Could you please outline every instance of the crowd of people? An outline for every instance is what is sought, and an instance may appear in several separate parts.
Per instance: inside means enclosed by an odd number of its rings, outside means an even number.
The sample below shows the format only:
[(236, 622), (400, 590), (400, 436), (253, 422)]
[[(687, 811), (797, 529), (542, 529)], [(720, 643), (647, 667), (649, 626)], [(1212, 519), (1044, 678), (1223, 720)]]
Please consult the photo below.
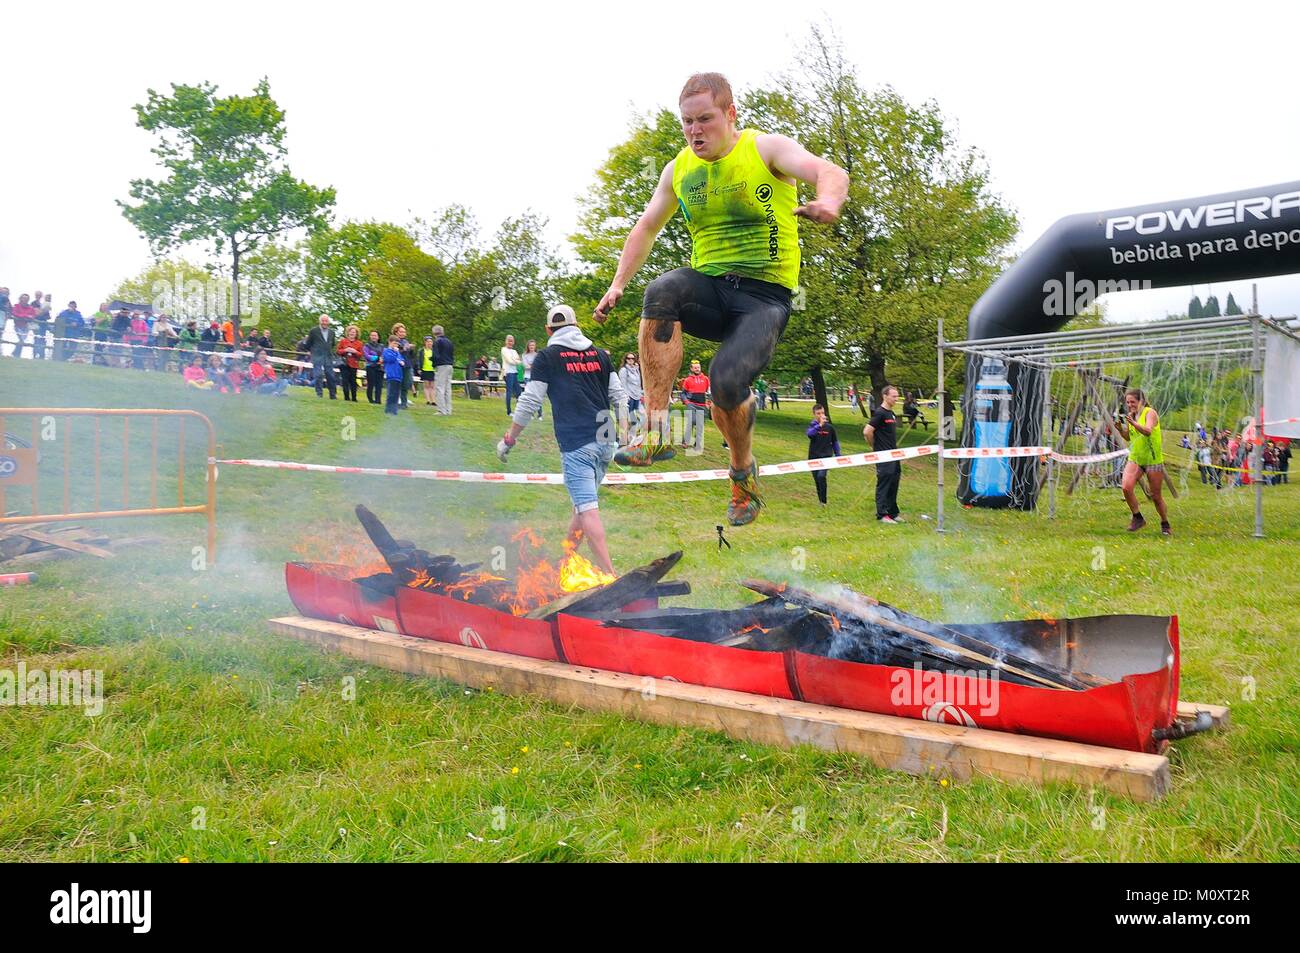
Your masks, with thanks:
[[(1254, 444), (1240, 432), (1212, 427), (1208, 433), (1198, 421), (1194, 426), (1196, 441), (1194, 448), (1189, 435), (1184, 435), (1181, 442), (1182, 448), (1193, 451), (1202, 484), (1221, 488), (1227, 480), (1231, 486), (1249, 485), (1251, 481), (1252, 453)], [(1292, 455), (1291, 439), (1265, 439), (1262, 450), (1262, 479), (1265, 486), (1289, 483), (1289, 467)]]

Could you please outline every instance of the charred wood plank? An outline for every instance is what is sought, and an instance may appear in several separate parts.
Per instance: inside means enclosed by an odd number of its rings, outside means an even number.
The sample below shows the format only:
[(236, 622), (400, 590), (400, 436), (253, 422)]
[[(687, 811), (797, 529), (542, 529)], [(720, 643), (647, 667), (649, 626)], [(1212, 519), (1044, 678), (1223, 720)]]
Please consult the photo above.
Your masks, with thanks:
[(562, 612), (579, 616), (600, 618), (652, 593), (659, 582), (677, 563), (683, 555), (682, 551), (676, 551), (649, 564), (632, 570), (610, 583), (579, 592), (571, 593), (527, 613), (526, 618), (547, 620)]
[(954, 653), (960, 658), (1010, 674), (1049, 688), (1081, 690), (1111, 683), (1095, 676), (1067, 671), (1023, 658), (992, 644), (941, 625), (912, 617), (905, 621), (899, 617), (906, 614), (851, 590), (844, 590), (838, 595), (821, 596), (795, 587), (759, 580), (746, 580), (743, 585), (761, 594), (776, 596), (826, 613), (836, 618), (845, 617), (901, 635), (946, 653)]

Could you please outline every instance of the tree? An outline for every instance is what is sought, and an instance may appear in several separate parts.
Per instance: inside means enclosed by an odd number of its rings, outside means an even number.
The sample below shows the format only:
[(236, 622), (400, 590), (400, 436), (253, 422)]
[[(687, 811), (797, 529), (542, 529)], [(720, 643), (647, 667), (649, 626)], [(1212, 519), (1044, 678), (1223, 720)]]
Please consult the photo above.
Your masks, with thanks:
[(937, 318), (941, 313), (948, 327), (961, 327), (970, 308), (1005, 265), (1005, 250), (1019, 228), (1014, 214), (990, 189), (990, 174), (980, 154), (960, 147), (935, 103), (910, 104), (889, 87), (873, 92), (863, 89), (837, 42), (814, 27), (797, 76), (786, 76), (775, 89), (757, 91), (742, 98), (747, 124), (789, 135), (849, 172), (851, 193), (839, 220), (830, 226), (801, 225), (802, 270), (795, 310), (774, 363), (810, 369), (816, 381), (825, 367), (868, 376), (877, 399), (889, 375), (932, 367)]
[(327, 313), (346, 324), (362, 322), (368, 314), (369, 302), (373, 289), (365, 269), (367, 264), (379, 256), (382, 238), (405, 233), (403, 229), (391, 223), (370, 221), (348, 221), (336, 227), (319, 230), (308, 237), (303, 248), (304, 286), (307, 308)]
[(1242, 310), (1236, 302), (1231, 291), (1227, 298), (1224, 311), (1225, 315), (1231, 316), (1244, 314)]
[[(567, 282), (568, 302), (580, 313), (591, 313), (613, 278), (624, 240), (651, 198), (663, 169), (685, 145), (678, 116), (665, 108), (651, 114), (633, 118), (627, 137), (612, 148), (606, 161), (597, 170), (591, 187), (580, 199), (579, 229), (569, 240), (586, 271)], [(596, 340), (613, 351), (636, 350), (641, 298), (647, 283), (660, 274), (691, 263), (691, 239), (681, 216), (674, 216), (659, 236), (644, 266), (625, 290), (623, 301), (606, 323), (595, 330)], [(706, 361), (716, 346), (709, 341), (691, 352)]]
[(141, 231), (156, 252), (198, 241), (210, 243), (217, 253), (231, 256), (232, 317), (238, 325), (241, 314), (238, 285), (242, 258), (276, 236), (301, 228), (315, 230), (323, 227), (336, 195), (332, 188), (317, 188), (294, 178), (286, 166), (284, 113), (271, 97), (267, 79), (261, 79), (251, 95), (218, 97), (215, 85), (205, 83), (194, 86), (172, 84), (171, 96), (149, 89), (146, 104), (136, 104), (137, 126), (158, 136), (152, 151), (169, 175), (162, 179), (132, 179), (129, 194), (139, 204), (118, 203), (125, 217)]
[(110, 294), (111, 298), (134, 303), (148, 303), (156, 313), (164, 313), (183, 321), (203, 319), (216, 312), (224, 298), (225, 285), (217, 282), (215, 270), (210, 266), (178, 258), (154, 261), (134, 276), (121, 280)]
[(1220, 305), (1217, 297), (1211, 294), (1207, 299), (1201, 316), (1205, 318), (1217, 317), (1221, 316)]
[(1188, 319), (1199, 319), (1205, 316), (1204, 312), (1204, 308), (1198, 296), (1195, 294), (1189, 303), (1188, 310)]

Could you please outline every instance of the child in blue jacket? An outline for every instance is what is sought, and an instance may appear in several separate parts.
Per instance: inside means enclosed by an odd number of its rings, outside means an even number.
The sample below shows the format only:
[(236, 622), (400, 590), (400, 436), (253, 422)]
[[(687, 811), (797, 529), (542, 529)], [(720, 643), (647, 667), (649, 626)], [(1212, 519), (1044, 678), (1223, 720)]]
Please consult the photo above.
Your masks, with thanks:
[(390, 336), (387, 347), (383, 350), (382, 357), (387, 390), (385, 414), (398, 415), (398, 402), (401, 395), (406, 361), (398, 348), (399, 342), (397, 336)]

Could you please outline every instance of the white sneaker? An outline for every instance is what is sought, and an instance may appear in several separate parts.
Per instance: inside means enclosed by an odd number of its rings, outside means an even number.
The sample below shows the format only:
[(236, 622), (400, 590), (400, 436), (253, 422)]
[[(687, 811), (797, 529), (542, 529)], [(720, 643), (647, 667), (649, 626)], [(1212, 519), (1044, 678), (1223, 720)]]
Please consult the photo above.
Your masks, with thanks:
[(898, 521), (893, 518), (889, 516), (884, 516), (877, 521), (883, 524), (896, 525)]

